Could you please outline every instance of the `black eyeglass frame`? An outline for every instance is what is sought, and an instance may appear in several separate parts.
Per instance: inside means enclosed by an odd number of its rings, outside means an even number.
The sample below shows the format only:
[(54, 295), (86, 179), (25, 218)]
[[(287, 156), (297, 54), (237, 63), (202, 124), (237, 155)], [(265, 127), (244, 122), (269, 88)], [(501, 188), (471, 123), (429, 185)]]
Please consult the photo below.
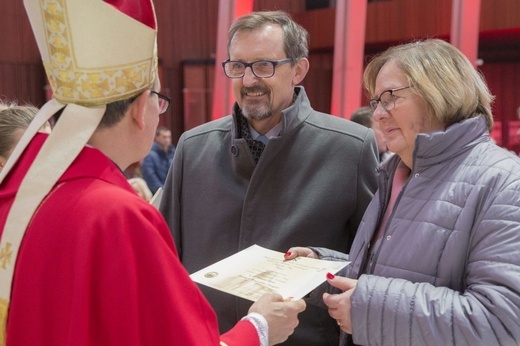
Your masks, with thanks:
[[(295, 58), (286, 58), (279, 60), (274, 61), (272, 60), (259, 60), (252, 62), (248, 63), (241, 61), (228, 59), (222, 62), (222, 66), (225, 74), (228, 78), (236, 79), (244, 77), (246, 68), (250, 67), (252, 72), (255, 77), (260, 78), (270, 78), (275, 75), (276, 66), (295, 61)], [(256, 74), (252, 66), (257, 63), (271, 63), (273, 67), (272, 71), (274, 72), (269, 76), (265, 76), (261, 77)], [(239, 76), (228, 76), (226, 69), (226, 64), (230, 63), (239, 63), (244, 65), (244, 72)]]
[[(164, 101), (166, 105), (165, 107), (163, 106), (161, 107), (159, 115), (165, 113), (168, 109), (172, 101), (172, 98), (169, 97), (153, 90), (150, 90), (151, 93), (157, 95), (159, 99)], [(161, 103), (159, 103), (159, 106), (161, 106)]]
[[(370, 99), (368, 103), (370, 108), (374, 113), (377, 107), (377, 106), (381, 101), (381, 97), (386, 93), (390, 93), (391, 96), (395, 96), (394, 92), (406, 89), (412, 87), (410, 86), (406, 86), (404, 87), (389, 89), (384, 91), (378, 96), (380, 97)], [(390, 107), (385, 106), (383, 103), (381, 103), (382, 107), (387, 111), (388, 111), (392, 110), (395, 106), (395, 99), (396, 98), (392, 99), (392, 106)]]

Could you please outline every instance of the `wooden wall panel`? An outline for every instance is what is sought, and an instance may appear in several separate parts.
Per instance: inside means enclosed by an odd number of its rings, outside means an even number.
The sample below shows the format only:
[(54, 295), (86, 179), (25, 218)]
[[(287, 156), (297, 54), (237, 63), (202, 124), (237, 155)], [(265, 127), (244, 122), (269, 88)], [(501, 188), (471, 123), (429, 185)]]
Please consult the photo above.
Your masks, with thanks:
[(290, 13), (301, 12), (305, 10), (305, 0), (254, 0), (254, 11), (273, 10), (282, 10)]
[[(154, 0), (159, 28), (158, 40), (161, 65), (161, 76), (163, 88), (174, 99), (171, 108), (162, 118), (161, 123), (171, 128), (175, 143), (183, 130), (183, 61), (213, 59), (216, 51), (216, 37), (218, 6), (219, 0)], [(4, 0), (7, 4), (0, 13), (0, 47), (0, 96), (21, 101), (29, 100), (41, 106), (45, 99), (45, 79), (38, 52), (21, 0)], [(427, 36), (448, 36), (451, 16), (451, 0), (422, 1), (412, 0), (390, 0), (368, 4), (367, 23), (367, 41), (366, 52), (374, 52), (389, 44)], [(254, 10), (281, 9), (290, 12), (295, 20), (304, 26), (310, 33), (311, 55), (311, 70), (303, 83), (316, 109), (326, 111), (330, 108), (330, 98), (335, 16), (335, 8), (305, 11), (305, 0), (255, 0)], [(500, 78), (493, 86), (497, 95), (496, 110), (511, 109), (513, 105), (502, 105), (502, 93), (507, 94), (506, 88), (498, 88), (504, 77), (509, 83), (520, 85), (518, 79), (514, 83), (512, 75), (519, 74), (518, 66), (520, 47), (520, 40), (505, 39), (500, 50), (486, 42), (481, 44), (484, 61), (482, 68), (487, 78), (493, 79), (492, 75), (499, 74)], [(520, 0), (482, 0), (481, 30), (489, 31), (520, 27)], [(507, 62), (503, 72), (488, 65)], [(517, 94), (506, 97), (520, 99)], [(494, 45), (495, 39), (488, 39)]]
[(309, 33), (310, 38), (309, 47), (312, 50), (331, 50), (334, 45), (335, 17), (335, 9), (319, 9), (305, 12), (295, 13), (293, 15), (294, 20), (306, 29)]
[(184, 110), (183, 99), (183, 72), (182, 65), (184, 61), (199, 60), (206, 60), (215, 56), (216, 48), (216, 38), (218, 6), (218, 0), (154, 0), (158, 24), (158, 38), (159, 54), (166, 78), (162, 81), (163, 87), (170, 89), (173, 102), (167, 113), (162, 116), (166, 119), (165, 125), (172, 130), (173, 141), (175, 144), (184, 130), (183, 114)]
[[(366, 40), (367, 44), (374, 44), (382, 42), (398, 42), (404, 39), (418, 38), (428, 36), (449, 35), (451, 12), (451, 0), (424, 1), (408, 0), (393, 0), (371, 3), (367, 4), (367, 17)], [(317, 49), (332, 48), (334, 41), (335, 8), (324, 9), (304, 12), (294, 14), (295, 20), (304, 26), (311, 33), (311, 49)]]
[(481, 10), (480, 27), (481, 31), (494, 30), (508, 28), (516, 28), (520, 27), (520, 1), (516, 0), (481, 0)]
[(366, 42), (375, 42), (388, 41), (393, 42), (400, 41), (404, 38), (423, 37), (426, 35), (439, 35), (449, 33), (451, 14), (451, 0), (422, 1), (410, 0), (396, 0), (392, 1), (377, 2), (368, 4), (367, 15)]
[(502, 145), (508, 148), (512, 148), (520, 143), (520, 137), (516, 136), (520, 126), (520, 120), (517, 115), (517, 110), (520, 106), (520, 62), (515, 63), (499, 63), (485, 64), (479, 68), (485, 77), (492, 94), (497, 95), (493, 107), (493, 112), (496, 123), (493, 133), (493, 137), (499, 145)]
[(209, 63), (197, 63), (185, 64), (183, 69), (184, 79), (183, 97), (184, 105), (183, 119), (184, 123), (184, 129), (187, 130), (211, 120), (210, 113), (211, 115), (213, 95), (212, 89), (214, 77), (214, 64)]
[(46, 79), (44, 70), (41, 64), (18, 63), (0, 63), (0, 99), (7, 101), (15, 101), (20, 104), (30, 103), (40, 108), (45, 102), (45, 89)]
[(45, 93), (44, 89), (45, 81), (45, 76), (36, 43), (25, 12), (22, 1), (16, 0), (6, 0), (7, 4), (0, 13), (0, 48), (0, 91), (0, 99), (10, 101), (16, 101), (20, 103), (31, 103), (37, 106), (41, 106), (45, 101)]
[(3, 0), (2, 3), (4, 5), (0, 14), (0, 47), (3, 47), (0, 51), (0, 62), (35, 63), (40, 63), (40, 57), (29, 23), (23, 4), (21, 0)]
[(308, 95), (313, 108), (318, 111), (329, 113), (331, 108), (331, 95), (332, 81), (333, 59), (332, 54), (316, 52), (317, 53), (311, 53), (309, 57), (310, 67), (307, 75), (302, 83)]
[[(368, 4), (367, 11), (366, 41), (368, 45), (382, 43), (391, 44), (427, 37), (449, 37), (451, 22), (451, 14), (452, 0), (425, 1), (409, 0), (391, 0), (389, 1), (373, 2)], [(311, 49), (321, 49), (332, 48), (334, 41), (335, 8), (317, 10), (297, 13), (292, 13), (295, 20), (306, 28), (311, 36)], [(481, 0), (482, 7), (480, 25), (481, 31), (498, 30), (512, 28), (520, 28), (520, 0)]]

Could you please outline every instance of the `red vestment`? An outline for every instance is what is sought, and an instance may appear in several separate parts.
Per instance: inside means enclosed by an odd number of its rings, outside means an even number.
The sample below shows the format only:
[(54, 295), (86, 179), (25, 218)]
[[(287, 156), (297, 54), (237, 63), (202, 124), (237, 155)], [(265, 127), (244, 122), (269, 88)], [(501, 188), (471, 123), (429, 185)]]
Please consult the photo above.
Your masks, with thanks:
[[(135, 193), (115, 164), (97, 149), (85, 147), (39, 207), (25, 234), (16, 264), (7, 327), (7, 345), (204, 345), (218, 345), (221, 339), (229, 345), (259, 345), (257, 333), (252, 324), (246, 321), (239, 322), (230, 332), (220, 337), (215, 313), (179, 261), (170, 232), (160, 213)], [(16, 165), (0, 186), (0, 236), (16, 192), (25, 174), (47, 136), (39, 134), (34, 139)]]

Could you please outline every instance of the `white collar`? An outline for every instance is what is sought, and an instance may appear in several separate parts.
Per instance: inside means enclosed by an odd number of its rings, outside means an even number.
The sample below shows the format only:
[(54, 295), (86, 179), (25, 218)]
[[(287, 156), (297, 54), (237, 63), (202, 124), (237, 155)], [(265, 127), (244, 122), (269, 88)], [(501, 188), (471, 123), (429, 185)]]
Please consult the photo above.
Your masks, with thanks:
[[(282, 126), (282, 122), (279, 122), (278, 124), (274, 126), (271, 130), (266, 133), (265, 136), (269, 139), (273, 138), (274, 137), (278, 137), (281, 132)], [(260, 135), (252, 126), (248, 124), (251, 135), (254, 140), (256, 140)]]

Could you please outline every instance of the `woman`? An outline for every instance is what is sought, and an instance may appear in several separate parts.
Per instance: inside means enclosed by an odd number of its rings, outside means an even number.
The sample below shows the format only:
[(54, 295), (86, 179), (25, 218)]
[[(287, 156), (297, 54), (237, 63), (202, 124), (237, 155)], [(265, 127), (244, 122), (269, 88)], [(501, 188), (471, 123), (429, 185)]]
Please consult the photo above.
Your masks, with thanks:
[(139, 177), (132, 177), (134, 178), (129, 178), (128, 181), (133, 188), (136, 193), (142, 198), (147, 201), (150, 201), (153, 197), (152, 193), (149, 188), (144, 179)]
[[(364, 215), (349, 256), (321, 248), (290, 248), (285, 259), (302, 256), (348, 260), (352, 263), (339, 276), (327, 275), (327, 282), (337, 289), (335, 294), (323, 293), (323, 301), (343, 332), (353, 335), (342, 338), (344, 342), (367, 345), (518, 345), (520, 338), (520, 160), (490, 141), (489, 133), (493, 125), (491, 109), (492, 97), (483, 79), (463, 54), (451, 45), (441, 40), (431, 39), (390, 48), (369, 63), (364, 73), (365, 87), (373, 97), (370, 101), (374, 116), (384, 133), (389, 150), (397, 154), (382, 164), (378, 179), (378, 190)], [(312, 296), (322, 298), (317, 289)]]
[[(31, 122), (38, 111), (38, 109), (31, 105), (21, 106), (14, 103), (9, 104), (0, 101), (0, 171), (1, 171), (14, 148)], [(50, 125), (47, 123), (41, 130), (41, 132), (50, 132)]]

